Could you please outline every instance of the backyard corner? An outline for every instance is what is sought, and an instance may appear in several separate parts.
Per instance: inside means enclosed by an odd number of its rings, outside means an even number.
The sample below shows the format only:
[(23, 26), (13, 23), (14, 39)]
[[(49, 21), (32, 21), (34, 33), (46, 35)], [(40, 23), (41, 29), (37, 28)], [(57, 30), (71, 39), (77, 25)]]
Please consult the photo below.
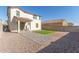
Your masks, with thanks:
[[(51, 9), (45, 6), (45, 7), (43, 6), (44, 9), (43, 10), (41, 6), (39, 9), (40, 9), (39, 13), (38, 10), (37, 6), (32, 8), (32, 7), (30, 7), (31, 9), (28, 9), (27, 11), (27, 6), (18, 6), (20, 7), (12, 6), (7, 6), (5, 7), (0, 7), (2, 10), (0, 14), (4, 17), (1, 17), (0, 26), (0, 52), (6, 52), (15, 53), (13, 52), (22, 53), (20, 52), (25, 53), (37, 53), (35, 52), (44, 53), (57, 53), (55, 52), (59, 53), (59, 52), (61, 53), (66, 52), (70, 53), (68, 52), (79, 52), (79, 45), (78, 47), (79, 43), (79, 21), (77, 25), (77, 22), (75, 22), (75, 18), (74, 17), (73, 19), (74, 15), (78, 16), (75, 14), (70, 11), (72, 10), (73, 12), (74, 12), (74, 8), (72, 7), (68, 7), (68, 8), (67, 10), (64, 6), (64, 10), (63, 7), (59, 7), (58, 9), (54, 9), (52, 5)], [(32, 10), (33, 8), (37, 8), (33, 10), (35, 11), (34, 13), (30, 13), (30, 11), (34, 11)], [(54, 13), (50, 14), (49, 12), (57, 12), (58, 14)], [(61, 18), (64, 17), (65, 16), (69, 16), (67, 17), (65, 18), (67, 19)], [(45, 8), (50, 9), (46, 11), (43, 11), (47, 9)], [(70, 14), (73, 16), (72, 19), (71, 18)], [(53, 18), (55, 15), (56, 19)], [(64, 11), (64, 13), (63, 13), (60, 11)], [(68, 13), (66, 12), (70, 12), (70, 13), (66, 14)], [(69, 10), (68, 9), (70, 9), (71, 9), (71, 10), (67, 11)], [(7, 15), (7, 16), (4, 15), (8, 14)], [(5, 10), (6, 7), (6, 12)], [(60, 18), (62, 19), (57, 19)], [(76, 12), (78, 10), (75, 11)], [(58, 13), (62, 13), (60, 14)], [(62, 17), (60, 17), (61, 15)], [(7, 21), (6, 19), (7, 17)], [(71, 20), (69, 20), (70, 18)]]

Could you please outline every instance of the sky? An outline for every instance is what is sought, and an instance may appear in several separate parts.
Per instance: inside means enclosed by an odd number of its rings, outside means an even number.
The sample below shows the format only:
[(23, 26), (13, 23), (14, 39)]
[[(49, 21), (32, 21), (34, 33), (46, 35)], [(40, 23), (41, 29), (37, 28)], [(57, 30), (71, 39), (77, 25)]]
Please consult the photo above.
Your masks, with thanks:
[[(73, 23), (75, 26), (79, 26), (79, 6), (20, 6), (18, 7), (25, 11), (32, 13), (37, 14), (41, 16), (42, 16), (41, 19), (43, 21), (49, 20), (60, 19), (64, 19), (69, 22)], [(7, 6), (0, 6), (0, 20), (1, 18), (3, 22), (4, 21), (8, 19), (7, 16)]]

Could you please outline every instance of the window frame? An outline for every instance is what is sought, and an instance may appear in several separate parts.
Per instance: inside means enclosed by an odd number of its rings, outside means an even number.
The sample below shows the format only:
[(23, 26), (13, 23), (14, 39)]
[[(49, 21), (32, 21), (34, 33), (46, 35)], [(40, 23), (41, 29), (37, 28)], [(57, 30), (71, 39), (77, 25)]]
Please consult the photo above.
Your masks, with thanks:
[(16, 9), (16, 16), (20, 17), (18, 16), (20, 16), (20, 11), (17, 11)]
[(33, 15), (33, 19), (37, 19), (37, 15)]
[(39, 21), (41, 19), (40, 15), (39, 17)]

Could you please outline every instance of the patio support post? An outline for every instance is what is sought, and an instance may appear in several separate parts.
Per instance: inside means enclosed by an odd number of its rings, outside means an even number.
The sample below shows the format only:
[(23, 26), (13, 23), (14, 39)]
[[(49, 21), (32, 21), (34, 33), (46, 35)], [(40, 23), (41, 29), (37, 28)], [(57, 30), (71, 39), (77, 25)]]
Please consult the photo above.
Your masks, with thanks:
[(20, 20), (18, 20), (18, 32), (20, 32)]

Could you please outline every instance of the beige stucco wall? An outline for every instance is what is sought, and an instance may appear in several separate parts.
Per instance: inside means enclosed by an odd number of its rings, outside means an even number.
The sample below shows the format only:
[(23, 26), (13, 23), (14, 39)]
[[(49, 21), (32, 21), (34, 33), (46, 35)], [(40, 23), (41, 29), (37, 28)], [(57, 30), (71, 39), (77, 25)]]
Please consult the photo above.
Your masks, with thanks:
[(68, 22), (67, 21), (63, 21), (63, 26), (68, 26)]
[[(41, 30), (41, 21), (39, 20), (35, 20), (31, 22), (31, 30)], [(36, 23), (38, 23), (38, 28), (36, 28)]]

